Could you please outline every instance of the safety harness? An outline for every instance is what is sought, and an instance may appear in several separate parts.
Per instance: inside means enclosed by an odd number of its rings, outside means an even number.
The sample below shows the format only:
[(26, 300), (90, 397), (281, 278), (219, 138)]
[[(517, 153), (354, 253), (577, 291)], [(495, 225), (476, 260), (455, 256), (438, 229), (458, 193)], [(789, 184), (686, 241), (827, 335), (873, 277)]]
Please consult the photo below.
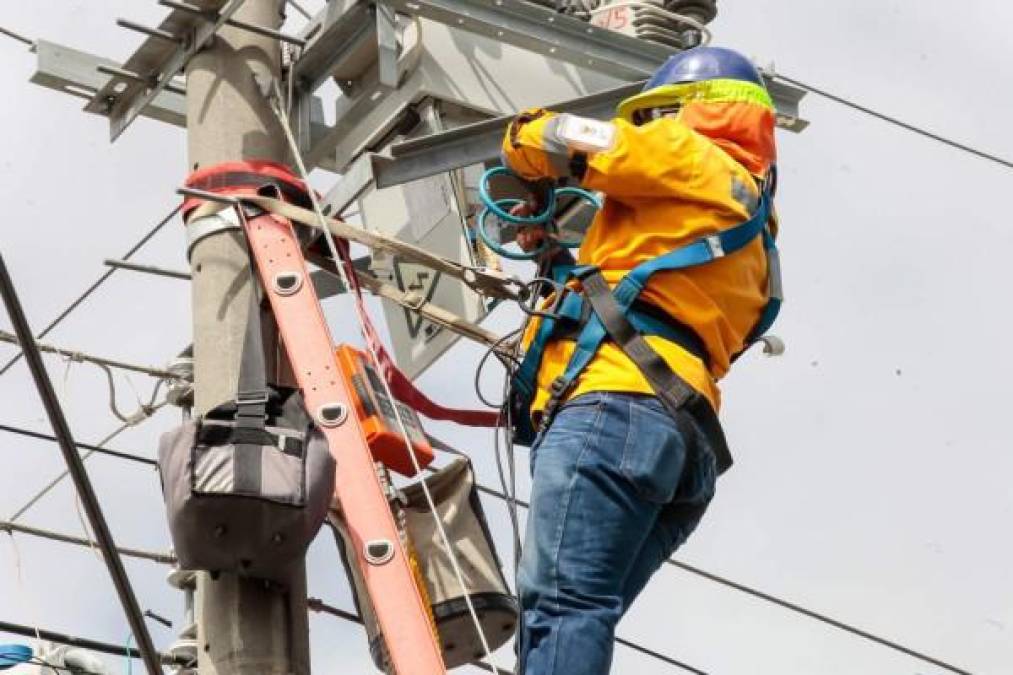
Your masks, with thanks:
[[(638, 298), (656, 272), (681, 270), (706, 264), (741, 250), (757, 237), (762, 237), (768, 264), (768, 297), (766, 306), (746, 340), (746, 348), (759, 340), (775, 321), (782, 301), (780, 266), (771, 222), (772, 180), (762, 182), (758, 207), (748, 220), (724, 231), (701, 237), (691, 243), (642, 263), (628, 273), (611, 290), (597, 266), (565, 266), (552, 271), (559, 288), (552, 306), (546, 313), (511, 384), (516, 442), (530, 446), (538, 433), (544, 432), (579, 377), (606, 340), (612, 340), (633, 361), (648, 381), (666, 409), (680, 426), (687, 423), (679, 412), (685, 410), (715, 439), (718, 468), (722, 472), (731, 465), (732, 459), (715, 412), (709, 401), (670, 368), (646, 341), (645, 336), (658, 336), (678, 344), (705, 362), (709, 360), (704, 343), (693, 330)], [(550, 395), (536, 430), (529, 410), (537, 389), (537, 376), (546, 347), (552, 340), (569, 339), (576, 339), (575, 349), (564, 371), (550, 384)], [(579, 291), (564, 284), (571, 280), (580, 281)]]

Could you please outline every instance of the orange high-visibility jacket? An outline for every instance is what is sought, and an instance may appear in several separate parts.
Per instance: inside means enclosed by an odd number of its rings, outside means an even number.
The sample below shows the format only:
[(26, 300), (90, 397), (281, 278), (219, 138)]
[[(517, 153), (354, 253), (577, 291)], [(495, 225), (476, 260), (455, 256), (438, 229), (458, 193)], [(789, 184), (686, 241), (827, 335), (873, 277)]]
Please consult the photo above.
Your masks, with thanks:
[[(747, 220), (759, 201), (757, 178), (765, 177), (775, 158), (773, 108), (751, 94), (747, 97), (697, 96), (674, 118), (662, 118), (637, 126), (621, 118), (615, 119), (616, 141), (611, 150), (589, 155), (581, 186), (607, 195), (579, 250), (578, 264), (598, 266), (611, 286), (636, 265)], [(767, 262), (760, 237), (742, 250), (699, 267), (655, 274), (640, 297), (694, 330), (705, 344), (710, 358), (710, 370), (702, 361), (678, 345), (654, 335), (646, 339), (677, 374), (706, 397), (717, 411), (721, 397), (716, 382), (729, 370), (731, 358), (739, 352), (767, 303)], [(510, 128), (503, 144), (503, 160), (515, 172), (527, 180), (560, 176), (560, 161), (544, 148), (545, 126), (555, 113), (532, 109)], [(618, 346), (606, 341), (580, 378), (569, 396), (595, 391), (653, 393), (650, 384)], [(565, 369), (575, 346), (573, 340), (556, 340), (547, 345), (538, 375), (538, 390), (531, 408), (534, 413), (545, 407), (550, 382)], [(539, 326), (535, 319), (524, 337), (527, 346)]]

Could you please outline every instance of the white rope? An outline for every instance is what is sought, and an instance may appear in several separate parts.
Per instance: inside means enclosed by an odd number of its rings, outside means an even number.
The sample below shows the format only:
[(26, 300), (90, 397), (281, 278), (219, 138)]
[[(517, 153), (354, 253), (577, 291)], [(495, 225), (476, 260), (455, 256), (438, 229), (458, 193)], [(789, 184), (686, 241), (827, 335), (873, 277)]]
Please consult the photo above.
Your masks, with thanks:
[[(70, 395), (69, 395), (71, 370), (78, 361), (73, 355), (67, 355), (66, 361), (58, 397), (59, 402), (65, 413), (69, 408)], [(73, 496), (75, 509), (80, 526), (92, 552), (98, 558), (100, 562), (104, 562), (103, 557), (96, 547), (92, 535), (84, 519), (79, 495), (75, 492)], [(106, 370), (111, 382), (112, 373)]]
[(36, 634), (35, 652), (39, 653), (42, 640), (39, 625), (39, 614), (38, 607), (33, 596), (28, 593), (24, 582), (20, 552), (13, 530), (6, 530), (9, 536), (13, 554), (13, 560), (18, 586), (18, 591), (22, 602), (27, 605), (32, 615), (32, 627)]
[[(293, 134), (287, 113), (281, 106), (281, 92), (275, 80), (272, 107), (280, 122), (301, 177), (305, 184), (315, 213), (343, 284), (349, 289), (354, 288), (344, 267), (343, 259), (339, 253), (314, 190), (309, 186), (309, 176)], [(476, 632), (480, 639), (486, 658), (491, 662), (492, 652), (476, 611), (456, 554), (437, 511), (434, 498), (424, 478), (420, 484), (439, 536), (454, 572)], [(393, 405), (394, 414), (409, 457), (417, 474), (421, 476), (422, 470), (411, 444), (406, 426), (397, 405)], [(378, 356), (365, 330), (365, 320), (358, 302), (354, 303), (365, 345), (376, 369), (383, 373)], [(379, 378), (390, 401), (397, 401), (385, 377)]]

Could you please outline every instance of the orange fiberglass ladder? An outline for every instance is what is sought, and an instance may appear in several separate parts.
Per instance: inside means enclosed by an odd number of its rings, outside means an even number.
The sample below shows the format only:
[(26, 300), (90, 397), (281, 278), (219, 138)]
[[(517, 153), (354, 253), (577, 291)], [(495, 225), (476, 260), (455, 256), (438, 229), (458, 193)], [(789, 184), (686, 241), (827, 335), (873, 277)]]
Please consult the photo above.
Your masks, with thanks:
[[(446, 673), (439, 640), (428, 605), (419, 587), (391, 508), (389, 484), (377, 468), (355, 408), (353, 396), (339, 370), (332, 339), (309, 273), (298, 237), (290, 220), (249, 205), (239, 205), (245, 216), (239, 218), (251, 251), (254, 267), (273, 311), (293, 374), (301, 390), (307, 411), (324, 433), (337, 464), (335, 490), (353, 545), (347, 555), (359, 566), (383, 636), (395, 675), (438, 675)], [(207, 187), (220, 197), (256, 194), (258, 186), (270, 185), (290, 199), (292, 189), (303, 191), (303, 183), (275, 165), (246, 162), (246, 172), (228, 171), (229, 166), (217, 167), (216, 177), (224, 178)], [(234, 181), (224, 177), (228, 174), (245, 174)], [(181, 191), (195, 197), (195, 190)]]

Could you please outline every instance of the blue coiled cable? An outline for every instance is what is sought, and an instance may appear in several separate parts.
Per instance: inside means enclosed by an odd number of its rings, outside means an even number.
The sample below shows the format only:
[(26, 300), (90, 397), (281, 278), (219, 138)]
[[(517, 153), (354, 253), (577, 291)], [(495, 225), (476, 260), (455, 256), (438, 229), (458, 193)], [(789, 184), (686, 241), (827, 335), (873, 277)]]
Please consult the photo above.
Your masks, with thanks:
[[(601, 209), (601, 204), (597, 196), (584, 189), (572, 187), (557, 188), (549, 192), (547, 203), (542, 212), (528, 216), (512, 215), (508, 210), (523, 201), (516, 199), (507, 199), (495, 200), (489, 193), (489, 181), (497, 175), (505, 175), (516, 176), (507, 167), (500, 166), (486, 170), (479, 183), (479, 195), (484, 207), (477, 220), (476, 227), (477, 234), (488, 247), (500, 256), (514, 260), (534, 260), (544, 253), (552, 243), (547, 237), (541, 246), (534, 251), (517, 253), (506, 249), (488, 235), (485, 229), (486, 218), (493, 214), (502, 221), (519, 225), (543, 225), (551, 231), (555, 229), (551, 219), (555, 213), (558, 197), (569, 195), (584, 199), (594, 205), (596, 209)], [(575, 248), (581, 245), (579, 241), (557, 241), (554, 243), (567, 248)]]

